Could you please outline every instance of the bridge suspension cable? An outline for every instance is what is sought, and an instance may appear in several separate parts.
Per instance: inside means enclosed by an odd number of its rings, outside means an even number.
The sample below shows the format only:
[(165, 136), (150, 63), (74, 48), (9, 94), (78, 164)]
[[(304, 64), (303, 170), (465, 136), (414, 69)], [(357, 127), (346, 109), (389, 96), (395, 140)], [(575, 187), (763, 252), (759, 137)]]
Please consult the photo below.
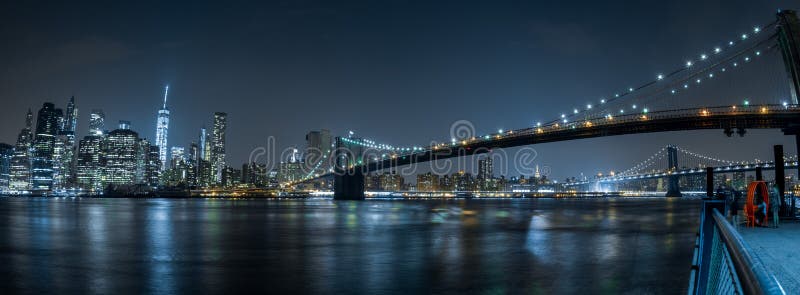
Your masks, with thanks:
[[(722, 165), (726, 166), (733, 165), (739, 163), (746, 163), (743, 161), (735, 161), (727, 160), (705, 155), (698, 153), (676, 146), (677, 150), (681, 153), (689, 158), (699, 160), (694, 162), (688, 161), (683, 162), (690, 165), (684, 165), (685, 167), (690, 168), (704, 167)], [(684, 158), (679, 156), (679, 159)], [(708, 161), (704, 164), (703, 161)], [(715, 164), (708, 164), (713, 163)]]
[[(711, 53), (701, 53), (694, 59), (690, 59), (682, 66), (670, 72), (657, 74), (654, 79), (635, 87), (628, 87), (625, 91), (601, 98), (597, 104), (587, 103), (585, 108), (575, 108), (570, 112), (562, 113), (559, 118), (548, 122), (547, 124), (567, 123), (581, 118), (612, 117), (620, 114), (635, 113), (647, 114), (655, 109), (648, 106), (648, 102), (663, 98), (658, 96), (665, 93), (674, 95), (695, 87), (706, 79), (712, 79), (750, 62), (761, 56), (764, 52), (771, 51), (775, 48), (776, 32), (764, 33), (762, 28), (774, 28), (777, 22), (773, 21), (765, 26), (755, 26), (751, 32), (741, 34), (738, 41), (728, 41), (726, 46), (715, 46)], [(625, 98), (629, 98), (625, 106), (620, 106)], [(643, 100), (635, 101), (630, 100), (642, 96)], [(537, 127), (542, 124), (537, 123)]]
[(638, 174), (645, 170), (647, 168), (653, 167), (662, 160), (663, 160), (666, 154), (667, 147), (663, 147), (645, 160), (619, 173), (614, 174), (616, 175), (623, 176)]

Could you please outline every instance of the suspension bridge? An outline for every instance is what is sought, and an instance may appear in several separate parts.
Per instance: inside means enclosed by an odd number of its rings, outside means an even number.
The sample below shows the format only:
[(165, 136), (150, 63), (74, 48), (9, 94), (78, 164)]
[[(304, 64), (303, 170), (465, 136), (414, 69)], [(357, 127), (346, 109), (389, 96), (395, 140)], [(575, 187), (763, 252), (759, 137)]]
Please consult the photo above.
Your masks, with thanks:
[[(800, 23), (794, 11), (779, 11), (775, 20), (762, 25), (753, 26), (716, 41), (692, 58), (684, 60), (670, 70), (654, 74), (638, 86), (622, 87), (618, 91), (593, 99), (579, 107), (570, 108), (548, 120), (536, 122), (533, 126), (481, 135), (470, 132), (457, 132), (448, 140), (422, 145), (401, 147), (352, 136), (336, 137), (332, 154), (322, 159), (330, 162), (324, 174), (309, 174), (301, 180), (284, 184), (289, 186), (299, 183), (333, 176), (335, 199), (364, 199), (364, 175), (369, 172), (393, 168), (399, 166), (486, 153), (494, 149), (609, 136), (658, 132), (718, 129), (728, 136), (744, 136), (747, 129), (780, 129), (787, 135), (795, 135), (800, 144), (800, 104)], [(672, 173), (695, 173), (690, 170), (672, 170)]]
[[(697, 153), (671, 144), (659, 150), (645, 160), (629, 168), (618, 173), (612, 173), (592, 179), (579, 180), (563, 184), (569, 187), (583, 187), (601, 184), (611, 184), (642, 180), (699, 175), (704, 175), (708, 173), (707, 168), (712, 168), (712, 173), (750, 172), (772, 170), (782, 165), (784, 169), (798, 169), (798, 155), (788, 156), (783, 156), (783, 164), (778, 164), (774, 161), (764, 161), (756, 159), (743, 161), (731, 161)], [(668, 191), (680, 192), (680, 187), (668, 188)], [(668, 182), (668, 185), (677, 183)]]

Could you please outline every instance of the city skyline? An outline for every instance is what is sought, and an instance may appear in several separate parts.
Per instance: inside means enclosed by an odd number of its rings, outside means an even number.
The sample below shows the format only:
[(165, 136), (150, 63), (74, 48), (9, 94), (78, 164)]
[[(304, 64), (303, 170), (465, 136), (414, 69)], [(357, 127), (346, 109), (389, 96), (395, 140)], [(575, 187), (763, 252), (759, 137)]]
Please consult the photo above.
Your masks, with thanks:
[[(490, 13), (476, 24), (470, 23), (481, 6), (467, 5), (448, 23), (422, 14), (416, 24), (378, 7), (365, 6), (375, 15), (366, 15), (351, 5), (329, 12), (324, 4), (305, 12), (321, 18), (318, 22), (293, 17), (291, 4), (287, 7), (254, 6), (251, 11), (237, 10), (224, 13), (219, 17), (251, 19), (275, 7), (275, 16), (294, 26), (284, 33), (236, 22), (221, 28), (240, 29), (245, 36), (219, 37), (219, 41), (245, 42), (237, 49), (218, 42), (219, 52), (186, 45), (203, 42), (195, 36), (179, 34), (188, 28), (170, 21), (172, 28), (159, 35), (148, 28), (119, 41), (95, 26), (80, 34), (85, 24), (73, 24), (68, 28), (56, 29), (25, 23), (22, 29), (43, 37), (66, 30), (65, 35), (52, 45), (68, 56), (104, 49), (109, 54), (90, 59), (76, 59), (81, 64), (12, 64), (12, 68), (25, 66), (28, 74), (14, 77), (3, 74), (4, 93), (0, 95), (9, 98), (0, 126), (0, 142), (12, 143), (17, 136), (26, 108), (37, 109), (43, 101), (60, 101), (74, 94), (81, 103), (83, 114), (90, 109), (104, 109), (109, 123), (128, 119), (143, 138), (156, 139), (153, 115), (161, 104), (163, 85), (171, 84), (170, 142), (175, 146), (189, 146), (197, 137), (198, 128), (214, 124), (205, 114), (222, 111), (230, 114), (227, 156), (231, 163), (244, 163), (252, 150), (265, 145), (266, 138), (275, 135), (279, 148), (304, 145), (303, 135), (310, 130), (329, 129), (333, 135), (344, 135), (349, 129), (362, 136), (398, 145), (421, 144), (448, 139), (449, 125), (458, 120), (473, 121), (479, 133), (530, 126), (538, 120), (548, 120), (572, 106), (612, 91), (610, 87), (639, 83), (642, 73), (637, 65), (642, 63), (654, 72), (677, 63), (718, 41), (698, 36), (729, 36), (731, 26), (743, 31), (772, 18), (772, 12), (790, 2), (740, 3), (745, 9), (718, 10), (709, 25), (684, 25), (698, 22), (702, 15), (679, 4), (659, 3), (656, 7), (666, 21), (636, 15), (646, 28), (660, 32), (663, 37), (648, 38), (639, 28), (627, 28), (607, 23), (620, 14), (615, 4), (598, 8), (609, 14), (594, 19), (567, 7), (558, 7), (552, 16), (541, 16), (538, 4), (505, 4), (491, 8), (498, 14), (518, 9), (531, 17), (514, 13), (501, 23)], [(750, 130), (744, 138), (725, 138), (717, 130), (623, 136), (593, 140), (589, 150), (585, 141), (536, 145), (539, 164), (559, 168), (552, 175), (557, 178), (594, 173), (599, 167), (624, 168), (634, 163), (616, 151), (623, 149), (633, 157), (685, 137), (693, 149), (729, 158), (769, 157), (769, 144), (790, 144), (792, 140), (776, 131)], [(426, 34), (405, 31), (379, 38), (363, 27), (353, 32), (353, 44), (330, 44), (325, 34), (336, 36), (349, 27), (336, 16), (354, 16), (359, 24), (373, 24), (382, 29), (408, 26), (432, 29)], [(388, 107), (427, 104), (431, 107), (388, 120), (381, 112)], [(286, 42), (270, 47), (274, 53), (262, 56), (251, 51), (271, 43), (247, 37), (262, 32)], [(559, 35), (577, 35), (564, 52), (547, 47)], [(194, 61), (219, 54), (229, 57), (231, 63), (211, 62), (208, 67), (198, 68)], [(283, 62), (275, 56), (283, 56), (298, 49), (310, 62)], [(2, 48), (26, 59), (23, 48), (36, 48), (28, 41)], [(21, 11), (6, 18), (9, 23), (21, 22), (27, 8), (12, 6), (3, 11)], [(143, 7), (114, 7), (109, 14), (123, 18), (133, 17), (125, 8), (137, 11)], [(551, 73), (538, 69), (553, 68), (542, 56), (565, 63), (565, 69)], [(208, 12), (199, 9), (179, 18), (194, 24)], [(144, 10), (156, 26), (168, 21), (159, 11)], [(623, 37), (642, 47), (618, 48), (609, 45)], [(410, 66), (435, 61), (431, 73), (419, 73)], [(594, 81), (573, 88), (574, 71)], [(652, 11), (643, 4), (624, 5), (625, 11)], [(443, 102), (455, 100), (476, 101), (474, 105), (451, 106)], [(67, 77), (66, 70), (85, 66), (85, 74)], [(348, 52), (376, 52), (361, 62)], [(104, 17), (87, 17), (85, 27), (104, 21)], [(79, 119), (77, 134), (85, 134), (88, 122)], [(462, 72), (456, 65), (461, 62), (480, 70)], [(345, 62), (331, 60), (330, 51), (341, 52)], [(615, 66), (615, 75), (604, 75), (600, 69)], [(413, 5), (396, 5), (400, 11), (413, 11)], [(412, 44), (430, 44), (423, 52)], [(669, 16), (678, 14), (684, 16), (679, 23)], [(398, 64), (397, 59), (409, 61), (409, 67)], [(435, 8), (448, 9), (448, 4), (434, 4)], [(77, 6), (66, 10), (82, 15)], [(259, 73), (248, 61), (266, 70)], [(437, 40), (451, 31), (451, 39)], [(463, 54), (448, 57), (452, 49)], [(130, 77), (135, 79), (109, 80), (113, 77)], [(676, 52), (654, 57), (655, 52)], [(376, 63), (373, 72), (365, 63)], [(495, 46), (473, 46), (487, 42)], [(326, 45), (314, 50), (312, 44)], [(602, 55), (593, 51), (604, 47)], [(469, 85), (485, 85), (481, 90)], [(231, 53), (243, 53), (239, 59)], [(620, 32), (609, 35), (602, 31)], [(113, 75), (106, 75), (114, 66)], [(324, 92), (311, 91), (320, 87)]]
[(236, 294), (240, 293), (321, 294), (792, 294), (800, 292), (800, 267), (796, 260), (800, 231), (800, 0), (608, 1), (330, 1), (172, 2), (0, 1), (0, 169), (0, 250), (3, 294)]

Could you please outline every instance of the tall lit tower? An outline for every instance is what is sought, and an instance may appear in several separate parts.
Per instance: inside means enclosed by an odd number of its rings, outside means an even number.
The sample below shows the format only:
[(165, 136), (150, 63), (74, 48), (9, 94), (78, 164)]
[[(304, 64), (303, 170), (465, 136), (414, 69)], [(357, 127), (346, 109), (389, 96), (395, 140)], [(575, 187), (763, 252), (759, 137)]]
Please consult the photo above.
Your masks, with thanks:
[(168, 129), (169, 123), (169, 111), (166, 106), (169, 87), (168, 84), (165, 89), (164, 100), (162, 109), (158, 111), (157, 121), (156, 140), (155, 144), (159, 149), (159, 158), (161, 162), (161, 166), (160, 168), (162, 171), (166, 169), (167, 151), (168, 148), (167, 143)]
[(222, 173), (225, 166), (225, 136), (227, 124), (227, 114), (223, 112), (214, 112), (214, 125), (212, 130), (211, 147), (211, 164), (214, 175), (214, 180), (218, 185), (222, 180)]

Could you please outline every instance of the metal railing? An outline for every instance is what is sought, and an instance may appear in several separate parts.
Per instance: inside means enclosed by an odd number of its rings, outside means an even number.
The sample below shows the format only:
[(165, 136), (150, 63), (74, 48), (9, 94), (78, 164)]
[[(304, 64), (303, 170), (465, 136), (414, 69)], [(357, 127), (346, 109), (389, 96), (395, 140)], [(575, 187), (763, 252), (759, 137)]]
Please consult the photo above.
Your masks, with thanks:
[(780, 285), (757, 257), (753, 256), (752, 251), (733, 227), (720, 212), (718, 208), (724, 210), (724, 203), (717, 201), (706, 201), (704, 205), (703, 215), (701, 219), (700, 232), (698, 236), (693, 259), (693, 263), (688, 294), (785, 294)]

